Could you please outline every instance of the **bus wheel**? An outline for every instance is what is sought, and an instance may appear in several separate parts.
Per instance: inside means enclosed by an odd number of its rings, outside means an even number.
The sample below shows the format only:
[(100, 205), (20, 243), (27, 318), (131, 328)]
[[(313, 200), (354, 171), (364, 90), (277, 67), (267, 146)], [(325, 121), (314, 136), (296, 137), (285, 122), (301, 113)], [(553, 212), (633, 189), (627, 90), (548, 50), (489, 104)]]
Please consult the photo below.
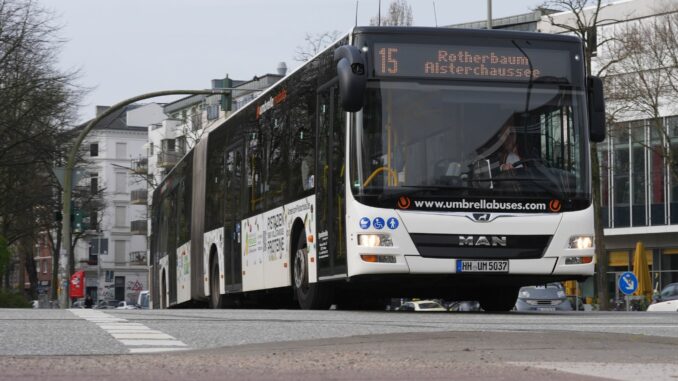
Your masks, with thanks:
[(160, 297), (160, 308), (163, 309), (167, 308), (166, 301), (166, 276), (164, 270), (162, 273), (160, 287), (160, 293), (159, 291)]
[(309, 280), (307, 261), (308, 250), (305, 236), (302, 231), (298, 238), (294, 253), (294, 257), (292, 269), (293, 273), (293, 286), (299, 306), (304, 310), (315, 309), (328, 309), (331, 304), (331, 299), (327, 287), (318, 283), (310, 283)]
[(518, 294), (519, 288), (512, 287), (508, 287), (503, 290), (495, 290), (490, 294), (483, 296), (479, 302), (483, 310), (489, 312), (504, 312), (512, 310), (515, 305)]
[(210, 298), (209, 300), (210, 308), (215, 309), (223, 308), (223, 298), (220, 292), (219, 275), (219, 267), (218, 262), (215, 257), (212, 263), (210, 274)]

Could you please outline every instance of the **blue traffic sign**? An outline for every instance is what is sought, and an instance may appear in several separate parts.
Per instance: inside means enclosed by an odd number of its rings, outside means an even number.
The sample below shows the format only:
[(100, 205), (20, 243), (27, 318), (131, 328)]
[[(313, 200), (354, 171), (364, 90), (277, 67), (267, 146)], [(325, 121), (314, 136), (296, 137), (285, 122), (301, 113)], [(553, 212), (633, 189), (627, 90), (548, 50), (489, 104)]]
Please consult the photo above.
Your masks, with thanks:
[(370, 223), (371, 223), (370, 219), (366, 217), (362, 217), (359, 222), (360, 227), (363, 229), (367, 229), (370, 227)]
[(638, 287), (638, 282), (637, 278), (634, 273), (630, 272), (623, 272), (619, 278), (618, 285), (620, 291), (626, 295), (630, 295), (636, 291)]

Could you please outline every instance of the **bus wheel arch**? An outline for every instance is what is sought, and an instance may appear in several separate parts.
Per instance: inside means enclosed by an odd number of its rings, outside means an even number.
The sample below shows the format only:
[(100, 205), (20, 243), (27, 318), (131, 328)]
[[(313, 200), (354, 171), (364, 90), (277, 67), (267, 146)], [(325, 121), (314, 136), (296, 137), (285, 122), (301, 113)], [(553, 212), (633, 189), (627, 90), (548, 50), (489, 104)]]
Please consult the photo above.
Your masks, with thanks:
[[(295, 274), (294, 269), (295, 253), (298, 239), (301, 234), (305, 237), (305, 228), (304, 224), (300, 218), (296, 218), (293, 224), (289, 238), (290, 245), (289, 246), (290, 279), (292, 288), (295, 292), (295, 281), (294, 276)], [(296, 293), (293, 298), (296, 300)]]
[(308, 260), (308, 246), (305, 229), (296, 229), (296, 222), (292, 232), (296, 231), (296, 235), (292, 234), (291, 244), (290, 246), (292, 250), (290, 254), (291, 262), (292, 287), (294, 291), (294, 295), (299, 305), (303, 309), (328, 309), (331, 304), (331, 296), (328, 288), (319, 283), (312, 283), (309, 281)]
[(160, 308), (163, 309), (167, 308), (167, 278), (165, 269), (164, 268), (161, 272), (160, 294)]
[(212, 245), (210, 250), (209, 263), (209, 279), (210, 291), (209, 304), (210, 308), (215, 309), (222, 308), (223, 304), (223, 298), (220, 291), (220, 272), (218, 256), (218, 252), (216, 246)]

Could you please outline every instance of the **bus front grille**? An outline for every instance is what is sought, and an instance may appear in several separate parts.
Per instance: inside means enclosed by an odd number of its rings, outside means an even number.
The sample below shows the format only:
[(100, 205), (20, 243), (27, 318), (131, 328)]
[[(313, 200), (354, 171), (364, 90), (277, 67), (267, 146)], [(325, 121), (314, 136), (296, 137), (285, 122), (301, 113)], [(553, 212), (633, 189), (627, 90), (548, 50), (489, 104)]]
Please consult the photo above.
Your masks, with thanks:
[(480, 235), (458, 234), (432, 234), (412, 233), (410, 235), (421, 257), (434, 258), (483, 259), (537, 259), (542, 257), (551, 239), (552, 235)]

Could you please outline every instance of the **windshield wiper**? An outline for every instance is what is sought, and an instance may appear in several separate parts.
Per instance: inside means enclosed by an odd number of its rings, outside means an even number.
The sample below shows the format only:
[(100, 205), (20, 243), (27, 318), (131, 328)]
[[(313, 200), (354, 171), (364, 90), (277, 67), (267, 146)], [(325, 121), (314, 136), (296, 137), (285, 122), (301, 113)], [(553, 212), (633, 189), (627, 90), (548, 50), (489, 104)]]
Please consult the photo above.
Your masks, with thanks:
[[(539, 177), (499, 177), (501, 178), (485, 179), (477, 179), (473, 181), (482, 182), (509, 182), (513, 181), (518, 182), (528, 181), (531, 182), (541, 189), (545, 191), (550, 195), (557, 199), (561, 200), (565, 200), (565, 191), (560, 189), (560, 186), (549, 178)], [(557, 190), (542, 184), (545, 182), (551, 184), (557, 187)]]
[(443, 185), (402, 185), (398, 187), (401, 188), (415, 188), (431, 190), (450, 190), (448, 189), (457, 190), (464, 190), (473, 189), (473, 188), (466, 186)]
[(428, 191), (456, 190), (471, 190), (476, 188), (464, 186), (440, 185), (401, 185), (395, 188), (381, 188), (382, 192), (379, 196), (380, 199), (386, 197), (391, 197), (405, 195), (421, 195), (421, 192)]

